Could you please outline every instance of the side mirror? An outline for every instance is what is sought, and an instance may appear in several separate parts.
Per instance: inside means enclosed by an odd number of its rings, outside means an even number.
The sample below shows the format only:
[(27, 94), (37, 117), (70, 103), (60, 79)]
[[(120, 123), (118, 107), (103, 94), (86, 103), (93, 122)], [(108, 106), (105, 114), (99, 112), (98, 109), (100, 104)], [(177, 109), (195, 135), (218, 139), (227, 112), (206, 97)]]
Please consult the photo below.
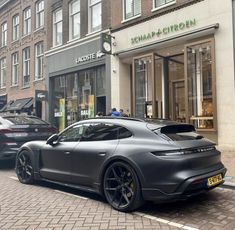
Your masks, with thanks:
[(59, 137), (59, 135), (58, 134), (54, 134), (48, 138), (46, 144), (50, 144), (51, 145), (56, 144), (54, 142), (58, 141)]

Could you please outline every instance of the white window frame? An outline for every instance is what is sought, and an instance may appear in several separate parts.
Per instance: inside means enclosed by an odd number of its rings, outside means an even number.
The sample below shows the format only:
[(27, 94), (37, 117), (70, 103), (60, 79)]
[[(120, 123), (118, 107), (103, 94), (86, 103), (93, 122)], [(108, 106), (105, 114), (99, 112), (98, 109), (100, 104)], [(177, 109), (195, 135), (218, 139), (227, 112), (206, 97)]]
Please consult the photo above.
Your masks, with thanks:
[(24, 19), (23, 26), (23, 35), (27, 35), (31, 33), (31, 8), (29, 7), (27, 8), (23, 11), (23, 21)]
[(36, 2), (36, 15), (35, 13), (36, 17), (36, 29), (38, 29), (44, 26), (44, 0), (40, 0)]
[(15, 41), (19, 39), (19, 14), (17, 14), (13, 16), (12, 19), (12, 40)]
[(176, 0), (165, 0), (165, 3), (161, 4), (163, 5), (157, 6), (156, 5), (156, 1), (158, 0), (153, 0), (153, 7), (152, 11), (158, 10), (163, 8), (167, 7), (176, 3)]
[(11, 86), (16, 86), (18, 85), (19, 67), (19, 54), (20, 53), (16, 52), (12, 54), (12, 75), (11, 82)]
[(22, 52), (23, 58), (22, 58), (23, 60), (23, 77), (22, 81), (23, 87), (25, 87), (29, 86), (30, 80), (30, 47), (27, 47), (23, 49), (23, 54)]
[[(63, 41), (63, 13), (62, 8), (60, 8), (56, 10), (53, 13), (53, 47), (57, 46), (62, 45)], [(61, 24), (62, 31), (61, 35), (61, 39), (58, 39), (58, 28), (60, 25)], [(60, 11), (61, 13), (61, 19), (60, 17), (58, 20), (57, 15)]]
[(2, 23), (1, 28), (1, 45), (2, 47), (7, 46), (7, 22), (3, 22), (5, 23)]
[[(81, 30), (80, 25), (80, 10), (81, 12), (80, 5), (81, 1), (79, 0), (74, 0), (70, 2), (69, 7), (69, 32), (70, 30), (69, 35), (69, 39), (71, 40), (80, 38), (80, 31), (81, 33), (80, 28)], [(74, 33), (75, 24), (75, 20), (74, 20), (77, 15), (79, 19), (79, 32), (76, 36)], [(76, 2), (78, 2), (79, 6), (79, 10), (74, 12), (73, 11), (73, 4)]]
[[(133, 15), (131, 17), (127, 17), (126, 10), (126, 5), (127, 7), (126, 2), (128, 0), (124, 0), (122, 1), (123, 5), (123, 20), (122, 22), (128, 21), (138, 17), (141, 16), (141, 0), (133, 0), (134, 5), (132, 7), (132, 11)], [(137, 13), (134, 12), (135, 8), (134, 4), (135, 6), (135, 4), (139, 4), (139, 12)], [(139, 1), (138, 3), (136, 2)]]
[[(91, 3), (91, 1), (95, 1), (95, 0), (89, 0), (89, 6), (88, 4), (89, 10), (89, 33), (94, 33), (101, 30), (102, 28), (102, 0), (96, 0), (97, 1), (95, 3)], [(98, 5), (100, 4), (101, 12), (100, 18), (100, 22), (101, 22), (98, 28), (97, 29), (93, 29), (92, 26), (92, 12), (94, 11), (92, 11), (94, 7), (96, 7)], [(97, 20), (97, 17), (96, 18)]]
[(39, 80), (43, 78), (43, 58), (44, 54), (43, 47), (43, 43), (42, 41), (35, 44), (35, 80)]
[(0, 60), (0, 89), (6, 88), (6, 57), (5, 57), (1, 59)]

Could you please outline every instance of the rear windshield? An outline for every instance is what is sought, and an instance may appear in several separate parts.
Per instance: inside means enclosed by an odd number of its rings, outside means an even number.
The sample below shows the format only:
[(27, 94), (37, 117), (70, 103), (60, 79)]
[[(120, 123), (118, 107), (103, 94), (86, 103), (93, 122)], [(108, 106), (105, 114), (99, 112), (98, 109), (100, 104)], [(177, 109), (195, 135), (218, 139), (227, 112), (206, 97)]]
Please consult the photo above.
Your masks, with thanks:
[[(196, 131), (194, 127), (195, 126), (184, 124), (182, 125), (172, 125), (166, 126), (161, 128), (160, 131), (161, 136), (167, 137), (169, 139), (175, 141), (194, 140), (203, 138), (203, 136), (199, 135)], [(159, 134), (159, 130), (155, 130), (156, 133)]]
[(5, 119), (16, 125), (22, 125), (24, 124), (29, 125), (33, 124), (31, 125), (48, 125), (48, 123), (38, 118), (34, 117), (27, 117), (21, 116), (18, 116), (14, 117), (4, 117), (4, 119)]

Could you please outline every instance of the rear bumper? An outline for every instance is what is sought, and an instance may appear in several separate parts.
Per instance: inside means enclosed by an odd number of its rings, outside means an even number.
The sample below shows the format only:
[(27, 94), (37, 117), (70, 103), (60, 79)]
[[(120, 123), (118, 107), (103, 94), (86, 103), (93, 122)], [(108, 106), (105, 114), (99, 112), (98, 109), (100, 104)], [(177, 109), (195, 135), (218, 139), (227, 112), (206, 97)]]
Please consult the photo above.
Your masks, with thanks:
[[(214, 186), (208, 187), (207, 182), (208, 178), (218, 174), (222, 174), (223, 179), (227, 170), (226, 168), (221, 168), (221, 169), (204, 174), (192, 177), (185, 180), (179, 185), (175, 192), (171, 193), (168, 193), (164, 192), (164, 186), (161, 186), (161, 189), (155, 188), (144, 188), (142, 189), (142, 193), (144, 200), (148, 200), (155, 201), (160, 202), (158, 203), (185, 199), (200, 194), (215, 188), (216, 187), (224, 183), (224, 181)], [(168, 186), (166, 183), (166, 187)]]

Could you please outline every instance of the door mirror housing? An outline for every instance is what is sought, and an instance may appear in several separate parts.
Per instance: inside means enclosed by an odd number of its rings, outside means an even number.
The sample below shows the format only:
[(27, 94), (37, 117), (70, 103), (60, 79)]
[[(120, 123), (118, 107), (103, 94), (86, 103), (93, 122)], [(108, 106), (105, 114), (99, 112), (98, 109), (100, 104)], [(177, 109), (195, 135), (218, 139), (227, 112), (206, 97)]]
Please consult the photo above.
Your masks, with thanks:
[(46, 144), (48, 144), (52, 145), (56, 144), (57, 140), (58, 142), (59, 136), (58, 134), (54, 134), (48, 138)]

